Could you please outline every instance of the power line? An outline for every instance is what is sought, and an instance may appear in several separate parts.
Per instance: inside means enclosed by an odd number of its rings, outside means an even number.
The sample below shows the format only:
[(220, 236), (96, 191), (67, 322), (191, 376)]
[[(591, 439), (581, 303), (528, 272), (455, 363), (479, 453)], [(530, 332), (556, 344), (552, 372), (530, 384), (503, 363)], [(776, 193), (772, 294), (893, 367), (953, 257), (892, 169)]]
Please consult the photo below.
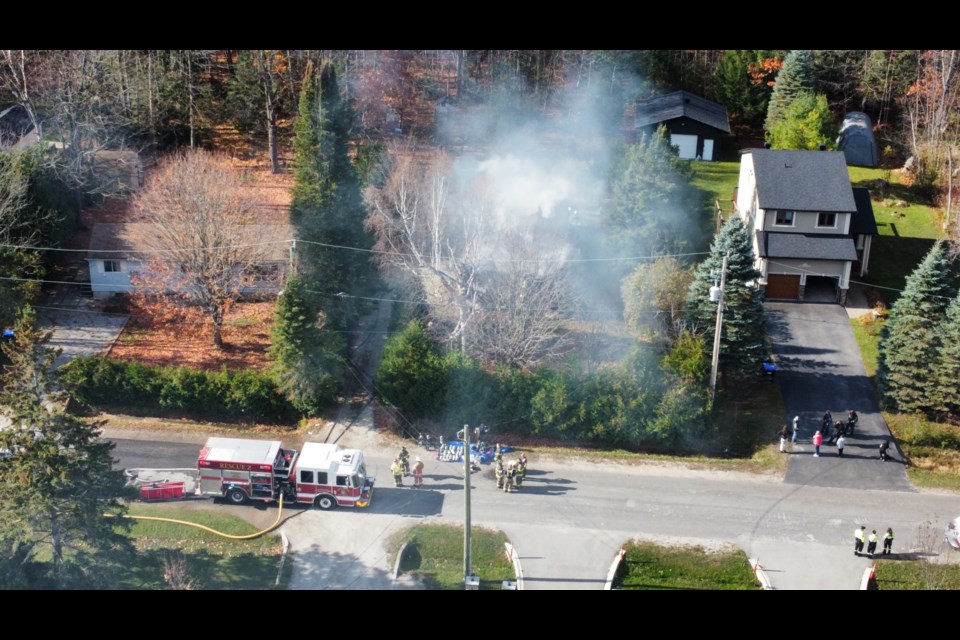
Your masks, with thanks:
[[(249, 248), (279, 244), (302, 243), (321, 247), (408, 258), (415, 258), (418, 254), (364, 248), (345, 245), (339, 245), (296, 238), (289, 238), (259, 243), (216, 246), (193, 247), (186, 249), (77, 249), (43, 246), (17, 245), (0, 243), (0, 248), (6, 248), (24, 250), (69, 252), (73, 253), (144, 254), (179, 254), (185, 251), (221, 251), (230, 249)], [(685, 257), (709, 254), (711, 252), (696, 252), (602, 258), (537, 258), (515, 259), (495, 259), (490, 261), (497, 263), (529, 263), (557, 262), (565, 263), (620, 262), (630, 261), (653, 260), (669, 257)]]
[(293, 240), (284, 239), (257, 243), (195, 247), (188, 247), (184, 249), (76, 249), (56, 247), (43, 247), (24, 245), (0, 244), (0, 248), (5, 248), (25, 250), (69, 252), (76, 253), (99, 253), (122, 254), (163, 254), (167, 253), (178, 254), (188, 251), (221, 251), (231, 249), (248, 248), (279, 244), (290, 244)]

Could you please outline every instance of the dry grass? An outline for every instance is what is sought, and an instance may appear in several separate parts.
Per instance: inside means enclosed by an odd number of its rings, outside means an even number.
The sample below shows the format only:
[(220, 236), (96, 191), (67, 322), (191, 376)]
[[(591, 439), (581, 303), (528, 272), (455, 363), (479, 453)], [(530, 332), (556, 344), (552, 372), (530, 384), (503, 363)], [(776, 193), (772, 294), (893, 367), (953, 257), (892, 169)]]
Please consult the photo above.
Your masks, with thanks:
[(215, 370), (225, 367), (231, 370), (247, 369), (262, 370), (269, 365), (266, 353), (270, 345), (270, 333), (273, 322), (274, 301), (238, 303), (228, 311), (223, 329), (224, 350), (214, 348), (210, 324), (197, 314), (190, 314), (179, 321), (157, 322), (142, 310), (135, 307), (130, 309), (131, 319), (120, 339), (109, 354), (111, 358), (158, 366), (184, 366), (189, 368)]

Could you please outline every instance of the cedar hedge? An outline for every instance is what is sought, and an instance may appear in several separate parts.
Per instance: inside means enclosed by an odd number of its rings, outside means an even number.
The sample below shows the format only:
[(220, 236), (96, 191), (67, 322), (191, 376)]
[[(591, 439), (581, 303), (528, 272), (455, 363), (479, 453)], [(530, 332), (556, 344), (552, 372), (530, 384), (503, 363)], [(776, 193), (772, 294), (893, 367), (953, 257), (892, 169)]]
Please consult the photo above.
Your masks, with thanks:
[(181, 367), (155, 367), (132, 362), (113, 361), (100, 356), (80, 356), (66, 366), (61, 379), (77, 401), (93, 406), (107, 406), (188, 414), (199, 416), (274, 422), (282, 422), (298, 418), (298, 412), (278, 389), (269, 375), (255, 371), (212, 371), (194, 370)]

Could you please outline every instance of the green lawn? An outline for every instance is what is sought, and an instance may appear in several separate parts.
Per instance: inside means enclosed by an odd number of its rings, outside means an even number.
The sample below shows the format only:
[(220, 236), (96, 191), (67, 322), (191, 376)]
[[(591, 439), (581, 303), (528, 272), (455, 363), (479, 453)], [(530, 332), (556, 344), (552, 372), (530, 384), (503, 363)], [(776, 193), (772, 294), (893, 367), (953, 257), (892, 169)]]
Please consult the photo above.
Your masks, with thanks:
[(960, 590), (960, 566), (948, 564), (934, 564), (925, 560), (901, 561), (880, 560), (877, 564), (876, 578), (878, 590)]
[[(273, 589), (279, 567), (282, 547), (279, 535), (269, 534), (250, 540), (230, 540), (193, 527), (165, 522), (135, 520), (128, 535), (133, 539), (137, 552), (134, 561), (116, 572), (116, 589), (150, 590), (171, 588), (163, 575), (173, 564), (183, 569), (187, 578), (193, 581), (193, 588), (205, 590), (228, 590)], [(130, 506), (130, 514), (169, 518), (198, 523), (219, 531), (236, 535), (250, 534), (256, 531), (253, 526), (237, 517), (203, 511), (165, 508), (151, 505), (135, 504)], [(286, 574), (291, 564), (287, 563)]]
[(889, 170), (849, 167), (852, 186), (869, 188), (879, 234), (874, 240), (870, 261), (870, 271), (865, 282), (876, 287), (876, 293), (889, 306), (895, 301), (907, 277), (930, 249), (935, 240), (941, 237), (941, 212), (923, 199), (911, 188), (902, 184), (898, 174)]
[(625, 545), (626, 557), (614, 582), (614, 588), (629, 590), (762, 590), (761, 586), (757, 580), (743, 551), (708, 552), (699, 547), (665, 547), (645, 542), (632, 542)]
[(693, 174), (692, 185), (702, 193), (702, 207), (707, 220), (715, 220), (716, 201), (719, 203), (724, 213), (725, 220), (733, 213), (732, 197), (738, 184), (739, 174), (739, 161), (727, 162), (692, 162)]
[[(394, 557), (404, 543), (409, 542), (400, 567), (401, 572), (415, 575), (431, 590), (464, 590), (463, 558), (464, 530), (462, 526), (433, 525), (417, 525), (399, 533), (391, 539), (389, 546), (393, 551)], [(501, 590), (503, 580), (515, 580), (512, 563), (507, 559), (504, 544), (507, 540), (505, 534), (473, 526), (472, 533), (471, 555), (473, 572), (480, 580), (480, 590)]]

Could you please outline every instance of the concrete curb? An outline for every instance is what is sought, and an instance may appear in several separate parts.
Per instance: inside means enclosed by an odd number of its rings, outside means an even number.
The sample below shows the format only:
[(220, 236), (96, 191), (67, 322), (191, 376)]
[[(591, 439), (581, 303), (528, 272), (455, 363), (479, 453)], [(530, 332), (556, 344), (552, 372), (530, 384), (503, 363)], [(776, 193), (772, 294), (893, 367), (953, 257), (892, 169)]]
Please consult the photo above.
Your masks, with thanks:
[(758, 559), (749, 559), (750, 566), (761, 585), (764, 590), (775, 590), (771, 583)]
[(285, 534), (281, 530), (282, 548), (283, 549), (275, 582), (275, 586), (279, 586), (284, 566), (290, 545), (289, 540)]
[(407, 548), (410, 544), (410, 542), (405, 542), (398, 551), (397, 555), (393, 569), (392, 578), (395, 582), (399, 578), (400, 572), (400, 566), (405, 553)]
[(875, 580), (876, 569), (876, 565), (874, 564), (869, 567), (865, 569), (860, 583), (859, 590), (870, 590), (870, 586), (871, 582)]
[(516, 578), (516, 590), (524, 590), (524, 583), (522, 567), (520, 561), (519, 555), (516, 551), (515, 547), (509, 542), (505, 542), (506, 555), (513, 565), (514, 571)]
[(616, 554), (608, 572), (604, 586), (604, 590), (612, 590), (612, 584), (618, 569), (625, 559), (625, 549), (621, 546)]

